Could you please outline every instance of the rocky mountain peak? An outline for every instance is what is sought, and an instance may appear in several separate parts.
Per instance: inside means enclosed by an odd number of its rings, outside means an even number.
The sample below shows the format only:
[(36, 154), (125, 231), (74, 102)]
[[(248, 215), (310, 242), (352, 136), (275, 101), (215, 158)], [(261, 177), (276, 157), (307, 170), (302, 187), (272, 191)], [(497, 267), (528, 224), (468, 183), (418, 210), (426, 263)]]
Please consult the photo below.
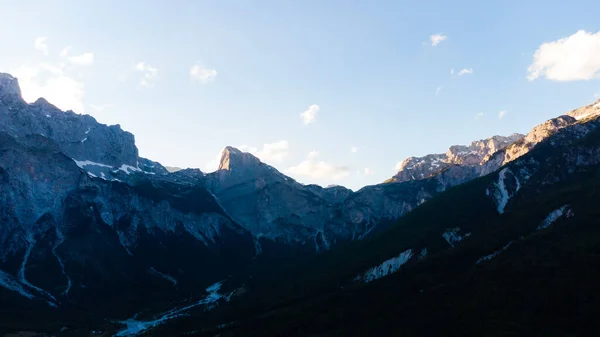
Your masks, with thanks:
[(578, 120), (584, 119), (597, 116), (600, 114), (600, 98), (593, 103), (568, 112), (566, 115), (567, 115), (574, 118)]
[(399, 165), (398, 172), (395, 176), (388, 180), (388, 182), (401, 182), (405, 181), (426, 179), (454, 165), (473, 166), (478, 166), (485, 162), (492, 154), (524, 137), (524, 135), (515, 133), (508, 136), (496, 136), (472, 142), (470, 145), (453, 145), (443, 154), (431, 154), (421, 157), (410, 157), (406, 159)]
[(22, 100), (21, 90), (18, 81), (18, 79), (9, 74), (5, 73), (0, 73), (0, 100), (9, 99), (13, 99)]
[(224, 148), (219, 165), (218, 170), (225, 170), (229, 171), (242, 168), (249, 169), (258, 167), (261, 163), (259, 159), (251, 154), (246, 152), (243, 152), (234, 147), (228, 146)]

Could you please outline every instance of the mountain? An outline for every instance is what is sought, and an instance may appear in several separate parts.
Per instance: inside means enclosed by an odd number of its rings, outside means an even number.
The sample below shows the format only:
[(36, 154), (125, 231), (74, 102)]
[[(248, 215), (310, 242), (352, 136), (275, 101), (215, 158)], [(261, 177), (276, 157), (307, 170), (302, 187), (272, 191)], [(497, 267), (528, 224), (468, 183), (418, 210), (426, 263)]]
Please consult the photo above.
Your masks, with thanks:
[[(124, 336), (147, 332), (165, 335), (228, 333), (234, 336), (249, 330), (257, 335), (330, 334), (333, 329), (346, 336), (355, 328), (366, 332), (380, 314), (385, 327), (394, 321), (387, 311), (401, 314), (405, 335), (424, 320), (414, 319), (414, 312), (430, 312), (452, 329), (455, 323), (439, 318), (444, 308), (432, 308), (430, 303), (437, 295), (448, 307), (456, 298), (438, 290), (441, 284), (472, 299), (475, 295), (458, 288), (464, 277), (481, 278), (483, 283), (473, 288), (485, 292), (490, 281), (476, 269), (511, 255), (514, 247), (527, 247), (531, 258), (545, 261), (549, 252), (538, 237), (559, 223), (584, 220), (579, 224), (593, 237), (588, 225), (594, 215), (600, 143), (598, 133), (600, 101), (537, 125), (526, 135), (496, 136), (464, 146), (452, 146), (446, 153), (406, 159), (397, 174), (386, 182), (353, 191), (341, 186), (302, 185), (254, 156), (229, 146), (224, 149), (218, 170), (208, 174), (196, 169), (175, 169), (139, 156), (134, 136), (120, 127), (101, 124), (92, 117), (58, 109), (42, 98), (29, 105), (22, 99), (17, 78), (0, 73), (0, 331), (34, 330), (88, 336), (92, 330)], [(420, 302), (415, 289), (427, 290), (427, 301)], [(518, 272), (508, 263), (501, 266), (508, 272)], [(576, 241), (566, 237), (568, 247), (575, 249)], [(334, 317), (323, 311), (344, 313), (344, 317)], [(597, 244), (591, 238), (585, 250)]]
[(203, 289), (220, 281), (226, 281), (245, 271), (253, 256), (255, 248), (252, 235), (234, 221), (222, 208), (210, 191), (197, 182), (204, 174), (195, 170), (184, 170), (170, 174), (158, 163), (139, 157), (133, 136), (117, 127), (99, 124), (92, 117), (59, 110), (42, 99), (30, 105), (22, 101), (16, 78), (3, 74), (0, 78), (0, 314), (0, 327), (26, 328), (32, 325), (53, 324), (81, 319), (85, 320), (126, 319), (137, 313), (172, 306), (174, 302), (199, 300), (211, 293)]
[(10, 75), (0, 73), (0, 98), (2, 103), (0, 107), (0, 130), (16, 137), (21, 137), (32, 134), (39, 134), (53, 140), (57, 144), (61, 151), (73, 159), (81, 167), (93, 175), (103, 177), (110, 180), (125, 178), (132, 172), (144, 172), (148, 174), (167, 174), (167, 170), (159, 164), (139, 157), (134, 137), (131, 133), (123, 131), (119, 125), (108, 126), (97, 122), (94, 118), (88, 115), (80, 115), (70, 111), (62, 111), (41, 97), (32, 104), (27, 104), (21, 97), (18, 80)]
[(521, 139), (524, 135), (514, 133), (508, 137), (496, 136), (486, 139), (472, 142), (469, 146), (457, 145), (451, 146), (445, 154), (432, 154), (421, 157), (410, 157), (404, 160), (400, 165), (397, 174), (391, 178), (386, 182), (401, 182), (413, 180), (417, 180), (429, 178), (450, 167), (456, 165), (474, 167), (479, 167), (488, 160), (489, 156)]
[[(600, 199), (600, 119), (594, 114), (551, 132), (526, 153), (489, 174), (445, 191), (401, 218), (386, 231), (321, 254), (318, 259), (303, 265), (294, 273), (282, 275), (280, 279), (259, 289), (250, 289), (245, 303), (235, 308), (226, 308), (203, 320), (204, 330), (190, 334), (197, 336), (304, 336), (308, 335), (331, 336), (359, 335), (398, 336), (505, 336), (529, 334), (548, 336), (579, 336), (600, 329), (597, 319), (600, 292), (597, 286), (598, 270), (593, 268), (600, 260), (600, 230), (596, 224), (599, 215), (597, 205)], [(197, 329), (196, 316), (159, 329), (157, 333), (181, 333)]]
[(242, 152), (232, 147), (226, 147), (223, 152), (221, 160), (217, 171), (207, 175), (207, 186), (215, 195), (229, 215), (243, 226), (258, 239), (266, 239), (283, 243), (301, 245), (314, 243), (318, 247), (316, 236), (323, 231), (326, 224), (332, 217), (332, 209), (329, 201), (335, 201), (335, 197), (331, 198), (320, 190), (313, 187), (307, 187), (284, 175), (271, 166), (264, 163), (251, 154)]

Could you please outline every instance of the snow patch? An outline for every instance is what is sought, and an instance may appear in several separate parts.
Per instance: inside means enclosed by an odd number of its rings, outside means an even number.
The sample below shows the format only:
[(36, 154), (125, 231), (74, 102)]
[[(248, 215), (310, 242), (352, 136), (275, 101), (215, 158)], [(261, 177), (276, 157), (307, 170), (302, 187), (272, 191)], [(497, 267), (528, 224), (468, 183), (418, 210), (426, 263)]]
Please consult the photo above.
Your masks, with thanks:
[(18, 281), (14, 279), (14, 277), (0, 270), (0, 286), (5, 288), (11, 291), (17, 292), (18, 294), (31, 300), (35, 298), (35, 296), (21, 285)]
[(255, 255), (254, 258), (255, 258), (262, 253), (262, 247), (260, 243), (260, 239), (263, 235), (264, 234), (260, 233), (254, 238), (255, 251)]
[(27, 281), (26, 276), (25, 278), (26, 265), (31, 252), (35, 245), (35, 241), (30, 233), (26, 239), (28, 244), (26, 249), (20, 269), (18, 275), (18, 279), (20, 283), (26, 286), (35, 290), (39, 293), (51, 299), (53, 301), (48, 301), (48, 304), (55, 307), (57, 306), (55, 302), (57, 302), (56, 298), (51, 294), (45, 290), (34, 285)]
[[(314, 235), (314, 239), (315, 247), (317, 254), (321, 249), (321, 245), (323, 248), (323, 250), (329, 250), (330, 246), (330, 244), (327, 239), (326, 237), (323, 229), (319, 230), (317, 230)], [(322, 244), (320, 245), (318, 238), (320, 233), (321, 242)]]
[(564, 215), (567, 217), (571, 217), (573, 216), (573, 212), (572, 211), (568, 205), (564, 205), (548, 214), (548, 215), (537, 228), (536, 230), (539, 230), (544, 229), (548, 227), (556, 221), (556, 220)]
[(146, 174), (155, 175), (155, 174), (156, 173), (152, 172), (145, 171), (139, 168), (139, 164), (138, 167), (130, 166), (132, 165), (122, 164), (117, 170), (113, 171), (115, 173), (119, 171), (119, 170), (124, 172), (128, 175), (134, 172), (141, 172)]
[(412, 256), (412, 249), (408, 249), (397, 256), (389, 259), (376, 266), (369, 269), (365, 272), (355, 277), (355, 281), (367, 283), (383, 277), (398, 271), (402, 265), (409, 261)]
[(79, 142), (83, 143), (89, 138), (85, 137), (84, 139)]
[(463, 237), (457, 233), (461, 230), (459, 229), (461, 228), (457, 227), (455, 228), (449, 229), (445, 231), (442, 235), (443, 237), (448, 243), (451, 247), (456, 247), (454, 246), (464, 239), (463, 238)]
[(128, 175), (132, 173), (129, 171), (136, 172), (141, 172), (142, 170), (137, 167), (134, 167), (130, 165), (124, 164), (117, 170), (120, 170), (124, 172)]
[(496, 204), (498, 213), (503, 214), (506, 206), (509, 200), (514, 194), (511, 195), (506, 187), (505, 180), (508, 173), (512, 175), (515, 179), (516, 185), (515, 193), (520, 190), (521, 185), (518, 179), (512, 172), (509, 168), (503, 168), (499, 173), (498, 182), (493, 185), (497, 188), (492, 192), (486, 189), (486, 196), (491, 194)]
[(88, 128), (85, 132), (86, 135), (90, 132), (91, 128)]
[(425, 258), (428, 254), (428, 252), (427, 248), (423, 248), (420, 253), (418, 259), (421, 260)]
[(203, 299), (195, 303), (179, 308), (174, 309), (162, 314), (153, 320), (147, 321), (140, 321), (136, 320), (137, 314), (134, 317), (124, 321), (118, 322), (126, 325), (125, 329), (121, 330), (112, 337), (136, 336), (148, 330), (156, 327), (167, 322), (167, 321), (186, 315), (185, 311), (204, 305), (206, 310), (210, 310), (219, 300), (223, 299), (228, 302), (235, 290), (226, 295), (220, 294), (219, 291), (222, 285), (222, 280), (206, 288), (206, 290), (209, 294)]
[(126, 251), (130, 256), (134, 256), (127, 246), (128, 241), (123, 232), (119, 231), (117, 231), (119, 241)]
[(47, 114), (46, 115), (47, 118), (51, 118), (51, 115)]
[(164, 273), (160, 272), (153, 267), (149, 267), (151, 268), (149, 269), (151, 273), (166, 280), (170, 282), (175, 286), (177, 285), (177, 281), (174, 277)]
[(513, 241), (510, 241), (504, 246), (500, 249), (488, 255), (484, 256), (480, 258), (476, 261), (476, 264), (479, 264), (483, 262), (488, 261), (492, 259), (504, 251), (512, 245)]
[(67, 287), (63, 294), (67, 296), (72, 286), (72, 282), (71, 280), (65, 271), (65, 266), (63, 261), (58, 255), (56, 251), (57, 248), (63, 243), (65, 239), (63, 233), (57, 228), (56, 227), (56, 232), (57, 240), (54, 245), (52, 249), (52, 253), (56, 258), (60, 266), (62, 274), (64, 275), (67, 280)]
[(94, 166), (98, 166), (103, 167), (112, 168), (112, 166), (100, 163), (93, 162), (88, 160), (80, 161), (73, 159), (74, 161), (77, 165), (78, 166), (83, 169), (84, 167), (89, 165)]

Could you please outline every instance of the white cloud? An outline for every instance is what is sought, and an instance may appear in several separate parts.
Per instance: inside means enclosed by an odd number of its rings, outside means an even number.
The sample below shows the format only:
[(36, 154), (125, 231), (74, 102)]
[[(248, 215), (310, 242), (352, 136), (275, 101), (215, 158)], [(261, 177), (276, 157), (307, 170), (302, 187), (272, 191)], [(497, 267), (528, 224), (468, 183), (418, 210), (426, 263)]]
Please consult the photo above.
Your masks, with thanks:
[(37, 38), (36, 38), (34, 43), (35, 49), (39, 50), (40, 51), (45, 55), (47, 56), (49, 53), (47, 43), (46, 44), (47, 38), (45, 37), (39, 37)]
[(503, 110), (498, 113), (498, 118), (501, 119), (507, 114), (507, 111)]
[(475, 120), (477, 120), (481, 119), (484, 115), (484, 113), (482, 112), (478, 112), (480, 113), (475, 114)]
[(439, 34), (434, 34), (430, 36), (431, 45), (434, 46), (436, 46), (443, 41), (447, 39), (447, 36), (446, 36)]
[(369, 168), (364, 168), (363, 173), (366, 175), (372, 175), (373, 173), (373, 171)]
[(313, 159), (317, 157), (318, 156), (318, 152), (316, 151), (312, 151), (308, 153), (308, 157), (309, 159)]
[(82, 54), (74, 56), (68, 57), (69, 62), (76, 65), (87, 66), (92, 65), (94, 61), (94, 57), (93, 53), (87, 53)]
[(199, 64), (195, 64), (197, 65), (192, 66), (190, 70), (190, 76), (199, 81), (203, 83), (207, 83), (213, 80), (214, 80), (217, 75), (217, 71), (213, 69), (209, 69)]
[(11, 74), (18, 78), (24, 100), (28, 102), (33, 102), (42, 97), (54, 105), (63, 110), (72, 110), (79, 113), (84, 113), (83, 97), (85, 92), (83, 83), (71, 77), (64, 72), (63, 68), (44, 63), (34, 66), (30, 66), (24, 65), (16, 69), (9, 70)]
[(317, 112), (321, 109), (320, 108), (319, 106), (315, 104), (309, 106), (309, 108), (302, 113), (301, 116), (302, 119), (304, 124), (307, 125), (313, 123), (316, 119)]
[(473, 72), (472, 68), (465, 68), (461, 69), (458, 73), (458, 76), (462, 76), (468, 74), (473, 74)]
[(338, 180), (347, 177), (350, 173), (350, 169), (345, 166), (335, 165), (322, 161), (315, 160), (314, 151), (309, 153), (308, 158), (297, 165), (289, 168), (285, 171), (287, 174), (307, 177), (315, 179), (327, 179)]
[(359, 148), (355, 146), (351, 147), (350, 151), (353, 153), (357, 153), (359, 150)]
[(140, 85), (146, 87), (150, 87), (154, 86), (156, 79), (158, 75), (158, 69), (149, 65), (148, 65), (144, 62), (138, 62), (135, 66), (136, 70), (143, 73), (143, 75), (140, 81)]
[(435, 91), (436, 96), (438, 96), (443, 88), (443, 86), (438, 86), (436, 89), (436, 93)]
[(450, 73), (452, 76), (454, 73), (454, 68), (451, 68)]
[(268, 144), (264, 144), (262, 149), (254, 153), (253, 154), (264, 162), (270, 163), (274, 162), (277, 163), (281, 162), (288, 156), (289, 152), (289, 144), (287, 140), (282, 140), (272, 143)]
[(550, 80), (561, 81), (589, 80), (596, 78), (600, 78), (600, 32), (594, 34), (580, 30), (571, 36), (550, 42), (544, 43), (536, 50), (532, 64), (528, 69), (528, 78), (531, 82), (541, 76), (545, 77)]
[(67, 46), (60, 52), (60, 56), (62, 57), (64, 57), (68, 56), (69, 53), (72, 48), (71, 46)]

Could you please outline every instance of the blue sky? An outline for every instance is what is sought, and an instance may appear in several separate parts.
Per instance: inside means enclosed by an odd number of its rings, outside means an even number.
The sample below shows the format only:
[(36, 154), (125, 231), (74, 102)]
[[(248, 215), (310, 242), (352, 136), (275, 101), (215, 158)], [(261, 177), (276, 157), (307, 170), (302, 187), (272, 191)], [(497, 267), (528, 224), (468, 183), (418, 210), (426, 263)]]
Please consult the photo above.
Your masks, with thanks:
[(396, 163), (407, 157), (445, 151), (449, 146), (495, 135), (527, 131), (537, 123), (593, 101), (600, 92), (600, 25), (597, 18), (599, 1), (451, 1), (108, 1), (87, 2), (68, 0), (46, 1), (0, 0), (0, 46), (0, 69), (19, 77), (27, 100), (41, 94), (60, 107), (90, 114), (102, 123), (118, 124), (134, 134), (141, 155), (171, 166), (196, 167), (209, 172), (223, 146), (233, 145), (255, 153), (263, 160), (304, 183), (341, 184), (354, 189), (385, 180), (394, 174)]

